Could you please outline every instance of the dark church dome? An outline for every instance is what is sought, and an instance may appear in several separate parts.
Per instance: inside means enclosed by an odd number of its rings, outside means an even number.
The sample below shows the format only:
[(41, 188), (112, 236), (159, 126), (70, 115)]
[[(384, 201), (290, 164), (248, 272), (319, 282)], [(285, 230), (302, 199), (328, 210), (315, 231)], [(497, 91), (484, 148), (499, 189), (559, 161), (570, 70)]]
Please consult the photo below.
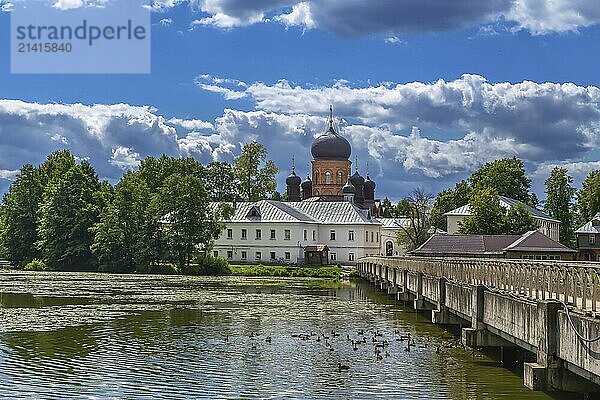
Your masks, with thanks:
[(324, 134), (316, 138), (311, 147), (311, 152), (314, 159), (347, 160), (351, 154), (351, 147), (348, 141), (343, 137), (337, 134), (331, 126)]
[(367, 175), (364, 185), (365, 191), (374, 191), (376, 186), (375, 182), (370, 179), (369, 175)]
[(307, 175), (306, 179), (302, 182), (301, 186), (303, 190), (305, 189), (312, 188), (312, 181), (308, 175)]
[(343, 194), (355, 194), (356, 192), (356, 188), (349, 182), (347, 182), (342, 189)]
[(365, 179), (360, 175), (358, 171), (356, 171), (352, 176), (350, 179), (350, 183), (352, 183), (352, 185), (358, 189), (359, 188), (363, 187), (363, 186), (365, 183)]
[(296, 173), (292, 170), (291, 174), (286, 178), (286, 185), (291, 186), (299, 186), (301, 183), (301, 178), (295, 174)]

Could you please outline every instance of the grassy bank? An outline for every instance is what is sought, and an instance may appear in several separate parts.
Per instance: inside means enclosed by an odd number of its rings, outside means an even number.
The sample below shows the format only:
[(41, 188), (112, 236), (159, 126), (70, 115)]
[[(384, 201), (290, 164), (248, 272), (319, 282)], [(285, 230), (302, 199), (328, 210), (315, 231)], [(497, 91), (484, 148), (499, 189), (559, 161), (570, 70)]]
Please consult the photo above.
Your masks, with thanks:
[(314, 267), (300, 267), (273, 265), (260, 265), (230, 265), (231, 273), (232, 275), (243, 276), (262, 276), (285, 277), (308, 277), (319, 278), (338, 279), (341, 274), (341, 268), (336, 266)]

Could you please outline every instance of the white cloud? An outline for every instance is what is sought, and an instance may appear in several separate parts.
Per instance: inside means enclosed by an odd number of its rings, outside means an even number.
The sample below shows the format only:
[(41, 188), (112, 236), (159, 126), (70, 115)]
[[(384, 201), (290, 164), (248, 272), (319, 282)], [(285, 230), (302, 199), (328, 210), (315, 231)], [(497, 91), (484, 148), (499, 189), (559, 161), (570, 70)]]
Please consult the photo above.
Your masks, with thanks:
[(316, 27), (316, 24), (312, 16), (309, 3), (307, 2), (301, 2), (293, 6), (291, 11), (287, 14), (281, 14), (274, 17), (274, 21), (279, 21), (287, 27), (299, 26), (305, 29), (312, 29)]
[(7, 180), (11, 181), (15, 179), (19, 173), (19, 170), (10, 170), (0, 169), (0, 179)]
[(160, 20), (159, 23), (162, 26), (167, 27), (172, 25), (173, 21), (171, 18), (164, 18)]
[(176, 125), (188, 130), (192, 131), (199, 130), (214, 129), (214, 125), (210, 122), (197, 119), (190, 119), (170, 118), (167, 122), (172, 125)]
[(111, 164), (123, 170), (128, 170), (136, 168), (140, 165), (141, 159), (140, 154), (134, 151), (130, 148), (120, 146), (112, 150), (112, 155), (109, 161)]
[(406, 42), (401, 40), (401, 39), (396, 36), (389, 36), (384, 39), (385, 42), (391, 44), (406, 44)]

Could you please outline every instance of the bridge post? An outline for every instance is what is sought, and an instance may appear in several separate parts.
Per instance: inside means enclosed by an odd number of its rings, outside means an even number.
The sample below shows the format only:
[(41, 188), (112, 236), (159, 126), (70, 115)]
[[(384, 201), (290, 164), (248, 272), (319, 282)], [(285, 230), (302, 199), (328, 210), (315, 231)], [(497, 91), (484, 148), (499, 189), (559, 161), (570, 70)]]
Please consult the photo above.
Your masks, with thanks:
[(537, 350), (537, 363), (524, 363), (524, 385), (533, 390), (540, 390), (549, 391), (554, 390), (584, 392), (597, 392), (600, 388), (588, 380), (572, 373), (563, 367), (563, 361), (557, 357), (559, 339), (558, 334), (558, 312), (562, 309), (562, 304), (555, 300), (545, 300), (537, 302), (537, 309), (536, 322), (538, 327)]
[(438, 292), (439, 294), (439, 299), (437, 303), (437, 309), (432, 311), (432, 323), (436, 324), (451, 325), (465, 325), (465, 323), (462, 319), (451, 313), (446, 305), (446, 284), (449, 280), (445, 277), (441, 277), (438, 282), (439, 286)]
[(509, 347), (514, 347), (514, 345), (506, 340), (489, 332), (484, 321), (484, 297), (487, 289), (484, 285), (472, 285), (472, 305), (471, 328), (462, 328), (461, 342), (465, 346), (473, 348), (478, 347), (500, 347), (504, 346)]
[(410, 301), (412, 298), (410, 291), (409, 293), (408, 284), (408, 271), (407, 269), (403, 269), (401, 270), (402, 276), (402, 285), (401, 289), (399, 289), (397, 296), (397, 300), (400, 301)]

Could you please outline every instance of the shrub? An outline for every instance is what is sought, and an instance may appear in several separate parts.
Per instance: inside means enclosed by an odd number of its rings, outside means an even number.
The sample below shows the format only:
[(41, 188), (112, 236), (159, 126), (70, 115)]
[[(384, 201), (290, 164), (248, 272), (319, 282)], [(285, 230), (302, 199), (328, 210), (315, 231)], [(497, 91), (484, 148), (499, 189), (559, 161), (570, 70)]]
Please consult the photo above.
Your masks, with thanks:
[(139, 267), (136, 272), (138, 273), (145, 274), (170, 275), (175, 275), (179, 273), (178, 268), (173, 264), (151, 264), (144, 267)]
[(183, 273), (187, 275), (216, 276), (227, 275), (231, 275), (231, 269), (226, 259), (222, 257), (216, 257), (208, 255), (200, 257), (197, 261), (197, 263), (192, 265), (184, 270)]
[(27, 271), (48, 271), (49, 269), (45, 263), (41, 260), (37, 259), (33, 259), (33, 260), (25, 265), (24, 270)]

